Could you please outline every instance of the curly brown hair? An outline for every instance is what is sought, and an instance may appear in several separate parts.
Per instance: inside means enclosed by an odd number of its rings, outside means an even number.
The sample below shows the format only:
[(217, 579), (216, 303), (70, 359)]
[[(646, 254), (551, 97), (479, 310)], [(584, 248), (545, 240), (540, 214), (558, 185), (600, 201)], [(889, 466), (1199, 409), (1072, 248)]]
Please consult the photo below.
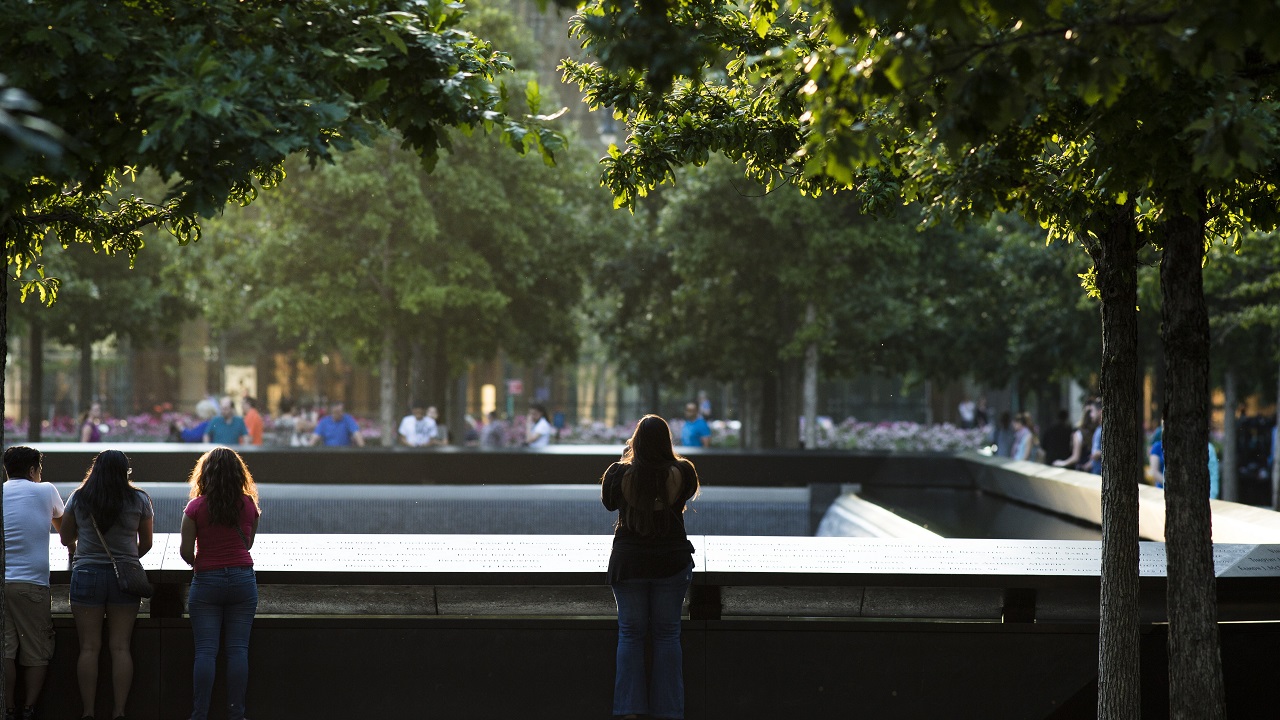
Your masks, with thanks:
[(210, 517), (214, 524), (234, 527), (240, 522), (243, 496), (250, 496), (256, 508), (260, 502), (255, 482), (241, 456), (231, 448), (217, 447), (203, 454), (197, 461), (189, 478), (191, 489), (189, 495), (193, 499), (202, 495), (207, 497)]

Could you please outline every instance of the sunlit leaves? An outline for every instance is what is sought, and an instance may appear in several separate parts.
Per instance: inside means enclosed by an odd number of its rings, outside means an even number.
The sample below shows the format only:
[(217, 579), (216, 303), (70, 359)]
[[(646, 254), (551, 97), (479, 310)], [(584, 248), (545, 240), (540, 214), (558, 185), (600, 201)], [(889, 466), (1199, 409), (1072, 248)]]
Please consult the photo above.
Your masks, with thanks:
[[(740, 155), (756, 178), (780, 170), (807, 189), (859, 188), (866, 168), (880, 168), (900, 179), (904, 197), (977, 214), (1016, 208), (1051, 223), (1083, 223), (1094, 203), (1144, 197), (1183, 206), (1197, 183), (1232, 185), (1239, 179), (1254, 181), (1274, 163), (1276, 114), (1272, 102), (1280, 41), (1261, 29), (1280, 19), (1280, 8), (1264, 2), (1138, 4), (1129, 0), (955, 3), (936, 0), (908, 3), (866, 0), (856, 3), (754, 3), (744, 15), (728, 4), (677, 3), (666, 8), (671, 29), (716, 53), (693, 72), (660, 85), (645, 63), (566, 67), (566, 78), (579, 83), (592, 101), (623, 111), (635, 131), (621, 159), (606, 160), (604, 180), (624, 207), (672, 176), (672, 167), (702, 162), (703, 154), (683, 142), (717, 153), (716, 134), (685, 121), (690, 96), (742, 98), (731, 119), (749, 150)], [(603, 57), (616, 46), (620, 25), (582, 23), (576, 29), (589, 49)], [(751, 145), (770, 121), (790, 126), (796, 143), (772, 149)], [(585, 4), (582, 17), (607, 17), (617, 6), (599, 0)], [(1066, 156), (1042, 140), (1052, 133), (1076, 144)], [(654, 63), (666, 62), (661, 47), (652, 49)]]
[[(18, 249), (39, 248), (48, 229), (61, 242), (98, 242), (106, 249), (136, 250), (138, 223), (151, 219), (188, 242), (198, 238), (200, 219), (215, 216), (230, 202), (243, 205), (254, 200), (257, 186), (277, 182), (284, 159), (297, 152), (323, 163), (394, 128), (429, 166), (448, 145), (450, 128), (477, 128), (503, 136), (520, 152), (537, 151), (549, 162), (564, 143), (543, 115), (506, 115), (499, 86), (512, 63), (484, 40), (460, 29), (461, 6), (438, 1), (389, 0), (377, 3), (332, 3), (315, 0), (277, 5), (234, 1), (121, 3), (108, 9), (89, 1), (10, 3), (0, 25), (24, 30), (0, 35), (0, 55), (10, 59), (5, 71), (47, 109), (47, 120), (68, 129), (68, 154), (58, 167), (45, 167), (33, 158), (6, 175), (0, 187), (0, 216), (15, 213)], [(120, 171), (155, 170), (168, 185), (161, 194), (130, 205), (115, 198)]]

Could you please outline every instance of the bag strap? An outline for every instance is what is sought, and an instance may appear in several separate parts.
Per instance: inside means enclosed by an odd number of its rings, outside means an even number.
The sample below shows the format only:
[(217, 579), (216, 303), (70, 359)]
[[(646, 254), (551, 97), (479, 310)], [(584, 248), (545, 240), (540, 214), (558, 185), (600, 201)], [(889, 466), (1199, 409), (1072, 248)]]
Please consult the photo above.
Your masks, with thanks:
[(96, 522), (96, 520), (90, 512), (91, 522), (100, 541), (112, 564), (114, 565), (115, 561), (107, 543)]
[(240, 525), (237, 523), (236, 528), (237, 533), (242, 541), (242, 542), (245, 547), (246, 551), (250, 551), (249, 542)]

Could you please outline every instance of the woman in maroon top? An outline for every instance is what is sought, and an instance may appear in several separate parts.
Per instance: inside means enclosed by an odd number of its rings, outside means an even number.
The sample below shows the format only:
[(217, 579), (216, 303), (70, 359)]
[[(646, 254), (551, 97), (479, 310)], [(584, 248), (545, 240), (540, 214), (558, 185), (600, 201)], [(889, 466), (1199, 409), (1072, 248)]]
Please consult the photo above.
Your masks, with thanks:
[[(692, 577), (694, 548), (687, 539), (683, 518), (686, 503), (698, 494), (699, 479), (692, 463), (674, 452), (670, 430), (663, 418), (649, 414), (639, 421), (620, 461), (608, 467), (602, 478), (602, 501), (607, 510), (619, 512), (607, 575), (618, 606), (618, 635), (613, 714), (620, 717), (684, 718), (684, 699), (680, 627), (683, 601)], [(652, 677), (646, 679), (644, 649), (646, 633), (652, 638)]]
[(199, 458), (190, 476), (191, 498), (182, 518), (180, 555), (195, 569), (188, 598), (188, 612), (194, 636), (195, 658), (193, 677), (193, 720), (207, 720), (220, 637), (225, 628), (228, 720), (243, 720), (248, 673), (248, 643), (258, 599), (257, 585), (250, 552), (259, 522), (258, 492), (252, 477), (241, 457), (231, 448), (217, 447)]

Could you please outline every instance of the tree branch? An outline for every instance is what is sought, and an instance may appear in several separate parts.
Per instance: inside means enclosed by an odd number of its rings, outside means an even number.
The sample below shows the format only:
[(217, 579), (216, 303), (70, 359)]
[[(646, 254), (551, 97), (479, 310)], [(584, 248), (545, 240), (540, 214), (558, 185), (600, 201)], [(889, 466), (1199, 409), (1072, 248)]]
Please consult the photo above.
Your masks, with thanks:
[(162, 223), (173, 219), (177, 215), (173, 209), (160, 210), (125, 223), (115, 224), (106, 219), (109, 215), (91, 217), (68, 210), (64, 210), (28, 215), (18, 215), (13, 218), (17, 224), (28, 226), (45, 226), (53, 224), (66, 224), (84, 230), (106, 230), (109, 236), (114, 236), (131, 233), (148, 226)]

